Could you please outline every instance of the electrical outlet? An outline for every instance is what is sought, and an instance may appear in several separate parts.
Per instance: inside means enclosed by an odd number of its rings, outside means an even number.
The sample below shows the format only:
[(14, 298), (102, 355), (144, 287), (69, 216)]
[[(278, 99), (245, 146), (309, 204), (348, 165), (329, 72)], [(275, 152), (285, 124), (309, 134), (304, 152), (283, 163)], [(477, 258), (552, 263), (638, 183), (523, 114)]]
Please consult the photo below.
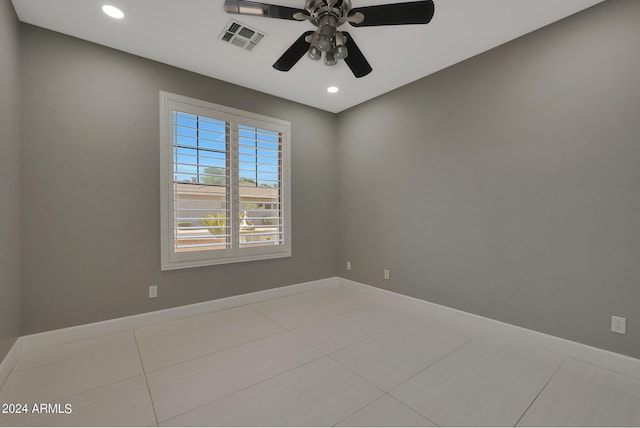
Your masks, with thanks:
[(390, 278), (390, 270), (388, 269), (384, 269), (384, 278), (385, 280), (389, 280)]
[(352, 262), (348, 261), (346, 263), (346, 269), (347, 271), (351, 271), (352, 267), (351, 268), (351, 263)]
[(626, 318), (614, 316), (612, 316), (611, 319), (611, 331), (615, 333), (622, 334), (626, 334)]
[(151, 285), (153, 286), (149, 286), (149, 298), (156, 298), (158, 294), (158, 286), (156, 285)]

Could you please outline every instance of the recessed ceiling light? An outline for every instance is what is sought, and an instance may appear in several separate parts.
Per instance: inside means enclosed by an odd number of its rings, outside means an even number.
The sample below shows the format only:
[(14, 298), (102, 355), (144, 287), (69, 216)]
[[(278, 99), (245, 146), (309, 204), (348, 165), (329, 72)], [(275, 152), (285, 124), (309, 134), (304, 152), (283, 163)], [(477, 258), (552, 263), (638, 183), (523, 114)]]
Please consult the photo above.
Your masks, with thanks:
[(339, 88), (335, 86), (331, 86), (327, 88), (327, 92), (332, 93), (337, 93), (339, 90)]
[(124, 13), (118, 8), (114, 6), (110, 5), (103, 5), (102, 8), (103, 12), (109, 16), (115, 19), (120, 19), (124, 18)]

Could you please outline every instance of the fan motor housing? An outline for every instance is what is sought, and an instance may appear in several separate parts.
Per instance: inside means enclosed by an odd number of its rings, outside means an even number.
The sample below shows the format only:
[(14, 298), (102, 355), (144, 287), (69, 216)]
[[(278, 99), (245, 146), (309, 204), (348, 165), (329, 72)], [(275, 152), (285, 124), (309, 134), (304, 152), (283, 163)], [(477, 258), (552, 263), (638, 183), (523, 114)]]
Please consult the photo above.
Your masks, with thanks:
[(323, 57), (326, 65), (334, 65), (342, 58), (357, 79), (371, 74), (372, 68), (352, 37), (348, 32), (337, 30), (347, 22), (354, 27), (423, 24), (429, 23), (434, 15), (435, 8), (433, 0), (414, 0), (403, 2), (360, 7), (353, 9), (350, 0), (305, 0), (305, 9), (263, 3), (253, 0), (224, 0), (224, 8), (227, 13), (249, 15), (288, 20), (308, 21), (317, 28), (313, 31), (306, 31), (297, 39), (273, 65), (276, 70), (288, 72), (306, 53), (310, 59), (318, 61)]

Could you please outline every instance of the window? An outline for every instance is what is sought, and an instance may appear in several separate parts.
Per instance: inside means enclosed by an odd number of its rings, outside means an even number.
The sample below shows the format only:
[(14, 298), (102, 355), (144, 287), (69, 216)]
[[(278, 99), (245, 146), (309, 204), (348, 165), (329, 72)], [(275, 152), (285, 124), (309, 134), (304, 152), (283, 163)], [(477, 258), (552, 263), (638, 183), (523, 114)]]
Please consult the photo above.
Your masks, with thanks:
[(162, 270), (166, 270), (281, 257), (291, 256), (289, 146), (290, 122), (242, 111), (166, 92), (160, 92), (161, 227)]

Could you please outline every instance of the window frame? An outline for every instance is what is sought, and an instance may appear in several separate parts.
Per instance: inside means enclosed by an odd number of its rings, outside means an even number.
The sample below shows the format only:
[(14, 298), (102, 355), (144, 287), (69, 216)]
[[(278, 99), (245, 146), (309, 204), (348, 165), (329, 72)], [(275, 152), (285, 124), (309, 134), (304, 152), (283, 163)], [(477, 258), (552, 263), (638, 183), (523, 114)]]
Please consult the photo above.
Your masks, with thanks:
[[(289, 121), (270, 117), (160, 90), (160, 170), (161, 234), (161, 271), (279, 258), (291, 257), (291, 204), (290, 143), (291, 125)], [(175, 214), (174, 205), (174, 168), (173, 115), (174, 111), (201, 116), (229, 123), (230, 186), (231, 214), (231, 248), (223, 249), (179, 252), (174, 251)], [(238, 164), (239, 160), (238, 149), (239, 144), (238, 129), (239, 125), (252, 126), (278, 132), (281, 137), (281, 165), (280, 190), (283, 244), (279, 245), (239, 248), (239, 223), (240, 193)]]

